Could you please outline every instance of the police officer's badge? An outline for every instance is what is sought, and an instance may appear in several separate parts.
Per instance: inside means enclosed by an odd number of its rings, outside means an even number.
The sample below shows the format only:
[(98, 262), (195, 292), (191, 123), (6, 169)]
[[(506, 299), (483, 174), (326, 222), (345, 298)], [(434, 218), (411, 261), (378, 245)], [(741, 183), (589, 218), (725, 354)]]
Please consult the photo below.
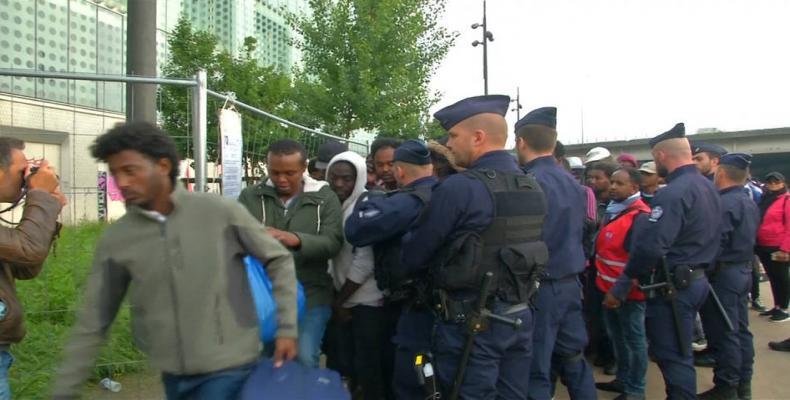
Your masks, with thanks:
[(658, 218), (659, 220), (663, 214), (663, 210), (661, 206), (657, 206), (652, 209), (652, 210), (650, 214), (649, 221), (652, 222), (657, 222)]

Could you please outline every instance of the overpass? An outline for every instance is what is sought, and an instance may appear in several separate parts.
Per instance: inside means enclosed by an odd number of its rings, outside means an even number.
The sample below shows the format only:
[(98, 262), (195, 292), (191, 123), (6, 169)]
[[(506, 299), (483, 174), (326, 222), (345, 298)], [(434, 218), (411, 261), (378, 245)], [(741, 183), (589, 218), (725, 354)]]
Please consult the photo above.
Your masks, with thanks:
[[(688, 135), (689, 140), (713, 143), (723, 146), (729, 151), (747, 152), (754, 155), (752, 167), (753, 175), (758, 178), (771, 171), (778, 170), (790, 179), (790, 127), (783, 128), (705, 133)], [(643, 162), (652, 158), (648, 144), (649, 138), (631, 140), (613, 141), (566, 145), (566, 156), (575, 156), (583, 158), (587, 151), (594, 147), (606, 147), (615, 157), (622, 153), (630, 153)]]

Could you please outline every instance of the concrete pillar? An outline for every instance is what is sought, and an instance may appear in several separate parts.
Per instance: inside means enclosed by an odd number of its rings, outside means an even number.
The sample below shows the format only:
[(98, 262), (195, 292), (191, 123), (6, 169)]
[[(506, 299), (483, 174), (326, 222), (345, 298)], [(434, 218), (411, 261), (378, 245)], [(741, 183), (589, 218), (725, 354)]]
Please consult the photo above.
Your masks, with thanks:
[[(127, 75), (157, 76), (156, 33), (157, 0), (134, 0), (128, 2), (127, 11)], [(127, 120), (141, 120), (156, 123), (156, 95), (157, 85), (127, 83), (126, 100), (126, 112)]]

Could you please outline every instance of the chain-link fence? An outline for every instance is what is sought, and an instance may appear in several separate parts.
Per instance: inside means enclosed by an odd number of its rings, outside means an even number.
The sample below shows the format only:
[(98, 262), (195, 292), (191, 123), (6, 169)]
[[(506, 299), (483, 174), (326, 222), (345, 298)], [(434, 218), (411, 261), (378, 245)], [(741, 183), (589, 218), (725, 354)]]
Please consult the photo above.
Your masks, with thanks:
[[(24, 140), (27, 145), (25, 152), (29, 158), (49, 160), (59, 173), (63, 191), (69, 203), (61, 215), (61, 221), (66, 225), (40, 275), (32, 280), (18, 282), (18, 294), (25, 310), (28, 334), (24, 341), (11, 350), (17, 360), (10, 371), (11, 385), (15, 398), (31, 399), (48, 397), (54, 376), (89, 273), (96, 241), (105, 227), (105, 221), (124, 213), (123, 202), (113, 198), (113, 188), (104, 165), (96, 163), (89, 154), (89, 146), (96, 137), (126, 118), (114, 110), (87, 107), (77, 104), (21, 95), (12, 91), (0, 94), (0, 136), (11, 136)], [(130, 324), (130, 306), (124, 306), (116, 319), (108, 340), (96, 365), (92, 379), (84, 389), (84, 398), (135, 399), (155, 399), (164, 398), (158, 373), (150, 369), (144, 356), (134, 347)], [(202, 95), (217, 99), (208, 106), (233, 104), (243, 118), (275, 121), (280, 127), (278, 135), (258, 132), (253, 140), (245, 141), (243, 152), (247, 159), (258, 160), (258, 167), (249, 168), (248, 184), (258, 180), (266, 150), (273, 140), (286, 137), (302, 142), (311, 157), (315, 156), (321, 143), (330, 139), (348, 143), (349, 149), (366, 156), (368, 144), (330, 135), (285, 120), (226, 95), (208, 90)], [(12, 88), (15, 79), (55, 80), (93, 82), (97, 85), (133, 81), (184, 86), (193, 97), (198, 83), (193, 79), (167, 79), (12, 70), (0, 70), (0, 77), (10, 77)], [(196, 149), (206, 149), (217, 144), (195, 145), (196, 132), (170, 132), (176, 140), (185, 143), (182, 179), (189, 183), (199, 181)], [(221, 168), (214, 156), (203, 154), (203, 178), (209, 191), (219, 191)], [(217, 118), (216, 113), (196, 112), (191, 97), (186, 105), (191, 125), (200, 119)], [(101, 382), (105, 377), (121, 384), (120, 393), (111, 392)], [(21, 215), (22, 206), (3, 217), (17, 221)]]

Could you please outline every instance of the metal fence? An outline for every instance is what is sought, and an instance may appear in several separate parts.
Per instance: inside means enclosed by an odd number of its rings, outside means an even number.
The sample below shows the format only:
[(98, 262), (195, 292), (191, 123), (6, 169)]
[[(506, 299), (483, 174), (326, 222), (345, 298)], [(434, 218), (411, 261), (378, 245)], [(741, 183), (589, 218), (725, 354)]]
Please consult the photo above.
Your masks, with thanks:
[[(68, 207), (69, 223), (40, 276), (35, 279), (19, 283), (19, 294), (25, 308), (28, 325), (28, 337), (13, 350), (17, 361), (11, 371), (12, 388), (17, 398), (46, 398), (59, 356), (74, 318), (90, 267), (95, 243), (104, 225), (85, 221), (98, 219), (97, 205), (106, 194), (99, 186), (104, 168), (89, 157), (88, 148), (94, 138), (125, 118), (114, 111), (88, 109), (83, 106), (21, 96), (13, 93), (0, 93), (0, 136), (15, 136), (28, 142), (27, 154), (50, 159), (57, 159), (64, 169), (61, 176), (70, 203)], [(217, 182), (222, 178), (214, 173), (215, 160), (209, 160), (207, 154), (207, 120), (216, 116), (206, 112), (210, 97), (236, 106), (239, 112), (250, 118), (270, 119), (288, 128), (290, 137), (301, 141), (311, 156), (316, 154), (318, 146), (326, 140), (331, 139), (347, 143), (350, 149), (366, 156), (369, 144), (329, 134), (295, 123), (236, 99), (230, 94), (218, 93), (206, 87), (205, 72), (185, 79), (0, 69), (0, 76), (54, 80), (137, 83), (180, 86), (189, 91), (188, 113), (192, 131), (173, 135), (178, 139), (185, 139), (191, 145), (185, 157), (194, 160), (194, 190), (218, 190)], [(102, 355), (97, 362), (94, 375), (84, 394), (86, 398), (149, 399), (163, 397), (157, 373), (147, 368), (145, 358), (132, 346), (129, 318), (129, 306), (123, 306)], [(263, 134), (243, 149), (244, 153), (261, 159), (274, 137)], [(121, 392), (115, 393), (102, 389), (98, 381), (106, 376), (123, 384)]]

